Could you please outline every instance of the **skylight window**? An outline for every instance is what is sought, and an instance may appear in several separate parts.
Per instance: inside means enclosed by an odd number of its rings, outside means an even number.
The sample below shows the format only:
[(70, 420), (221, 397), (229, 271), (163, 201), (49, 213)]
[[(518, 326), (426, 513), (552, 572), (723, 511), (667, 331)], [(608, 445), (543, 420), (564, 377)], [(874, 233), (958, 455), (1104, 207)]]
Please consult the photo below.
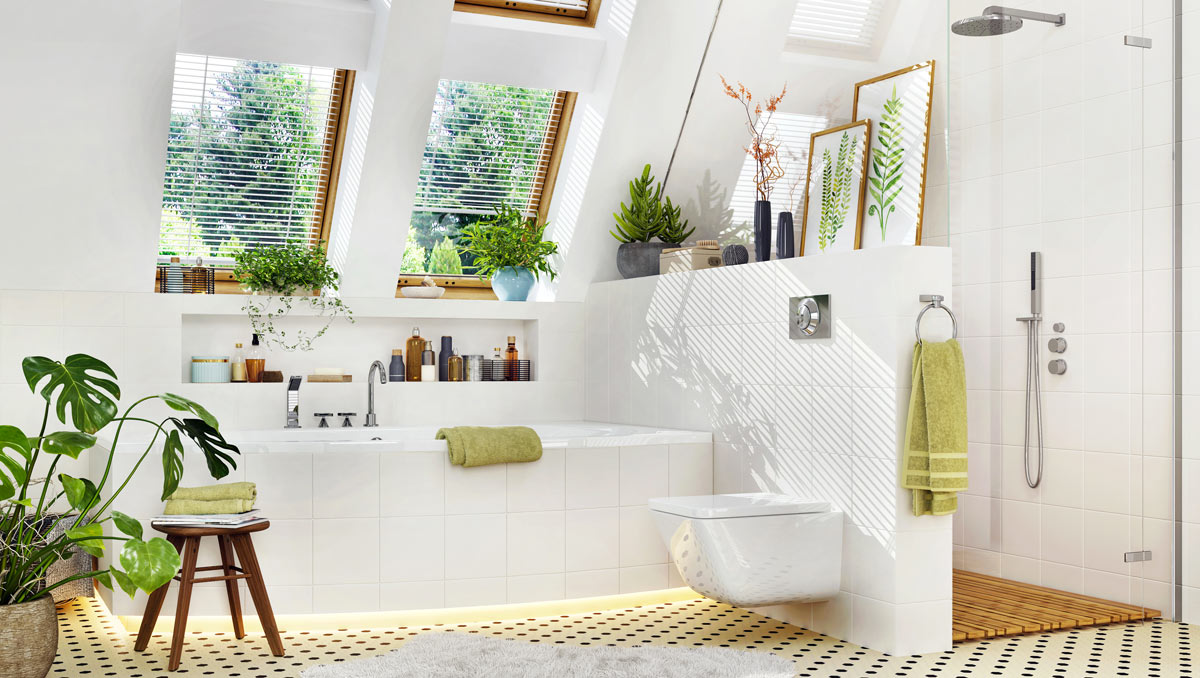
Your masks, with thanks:
[(788, 32), (789, 46), (796, 47), (815, 46), (850, 51), (865, 51), (871, 49), (884, 4), (884, 0), (798, 0)]
[(210, 264), (229, 264), (237, 251), (260, 245), (278, 245), (289, 241), (314, 242), (324, 238), (332, 193), (330, 174), (348, 71), (302, 65), (180, 54), (176, 58), (159, 243), (159, 256), (201, 257)]
[(569, 97), (567, 92), (464, 81), (441, 80), (438, 86), (421, 167), (402, 273), (460, 274), (469, 271), (472, 262), (458, 259), (454, 242), (463, 226), (490, 215), (498, 203), (506, 203), (529, 215), (545, 216), (560, 139), (560, 128)]

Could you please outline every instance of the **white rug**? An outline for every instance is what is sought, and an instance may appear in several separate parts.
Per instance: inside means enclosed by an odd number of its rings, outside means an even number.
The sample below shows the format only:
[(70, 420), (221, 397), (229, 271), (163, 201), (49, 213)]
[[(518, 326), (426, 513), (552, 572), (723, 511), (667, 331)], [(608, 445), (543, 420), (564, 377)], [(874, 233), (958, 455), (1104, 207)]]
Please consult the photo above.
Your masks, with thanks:
[(535, 643), (453, 632), (428, 632), (406, 641), (400, 649), (379, 657), (311, 668), (302, 673), (302, 678), (690, 678), (791, 678), (795, 671), (792, 661), (764, 652), (752, 652), (718, 648), (692, 648), (579, 646), (550, 643)]

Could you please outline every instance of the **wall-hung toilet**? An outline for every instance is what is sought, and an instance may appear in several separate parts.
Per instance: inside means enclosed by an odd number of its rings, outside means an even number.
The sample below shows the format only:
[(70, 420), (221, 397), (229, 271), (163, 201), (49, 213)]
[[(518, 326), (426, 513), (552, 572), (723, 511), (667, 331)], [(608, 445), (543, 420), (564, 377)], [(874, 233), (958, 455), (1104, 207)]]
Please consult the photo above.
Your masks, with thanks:
[(653, 518), (683, 579), (692, 589), (708, 597), (739, 607), (748, 607), (827, 600), (835, 596), (841, 586), (842, 512), (831, 510), (829, 502), (766, 493), (731, 494), (657, 498), (648, 501)]

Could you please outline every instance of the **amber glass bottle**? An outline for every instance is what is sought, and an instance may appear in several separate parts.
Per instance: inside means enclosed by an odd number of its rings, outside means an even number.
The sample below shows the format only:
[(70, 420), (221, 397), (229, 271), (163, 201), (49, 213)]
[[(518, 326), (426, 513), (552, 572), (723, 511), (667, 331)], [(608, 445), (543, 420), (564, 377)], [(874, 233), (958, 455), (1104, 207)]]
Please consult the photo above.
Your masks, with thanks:
[(519, 357), (518, 351), (515, 345), (516, 340), (516, 336), (507, 336), (508, 345), (505, 351), (505, 372), (507, 381), (519, 381), (519, 365), (518, 361)]
[(463, 381), (464, 363), (464, 359), (455, 352), (447, 359), (448, 373), (448, 381), (457, 382)]
[(419, 328), (414, 326), (412, 336), (407, 340), (405, 349), (406, 359), (406, 380), (412, 382), (417, 381), (421, 381), (421, 368), (422, 362), (421, 358), (426, 342), (420, 335)]

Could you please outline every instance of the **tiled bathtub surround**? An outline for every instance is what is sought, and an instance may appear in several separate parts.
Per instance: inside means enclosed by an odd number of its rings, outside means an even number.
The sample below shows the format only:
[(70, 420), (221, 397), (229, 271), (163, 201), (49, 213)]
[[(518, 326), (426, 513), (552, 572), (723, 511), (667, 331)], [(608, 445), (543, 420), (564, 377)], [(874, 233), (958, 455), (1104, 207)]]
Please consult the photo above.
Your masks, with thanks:
[[(449, 465), (444, 442), (432, 440), (432, 430), (418, 431), (424, 443), (407, 433), (377, 429), (384, 442), (246, 442), (240, 467), (222, 482), (248, 480), (258, 484), (260, 506), (272, 525), (254, 537), (274, 608), (280, 614), (387, 611), (542, 601), (637, 592), (680, 586), (646, 506), (647, 498), (669, 494), (707, 494), (712, 492), (712, 443), (708, 433), (665, 433), (621, 427), (565, 424), (542, 430), (547, 446), (538, 462), (467, 468)], [(141, 474), (113, 507), (146, 522), (161, 511), (156, 474)], [(223, 585), (197, 584), (191, 613), (220, 616), (228, 612)], [(106, 593), (110, 607), (117, 615), (140, 615), (146, 597)], [(193, 453), (185, 470), (184, 485), (206, 482), (202, 459)], [(133, 447), (120, 446), (114, 473), (126, 471), (137, 458)], [(219, 564), (214, 547), (204, 544), (199, 559)]]
[[(910, 378), (913, 325), (921, 293), (945, 293), (952, 307), (950, 251), (933, 247), (884, 249), (786, 260), (592, 285), (587, 301), (587, 413), (588, 419), (713, 431), (715, 451), (714, 483), (717, 492), (770, 491), (827, 499), (846, 513), (842, 591), (833, 602), (770, 608), (767, 614), (876, 649), (901, 654), (945, 649), (950, 643), (951, 518), (912, 518), (908, 493), (898, 488), (898, 468)], [(832, 339), (804, 342), (788, 339), (788, 297), (830, 293), (834, 326)], [(922, 329), (930, 339), (948, 336), (947, 318), (930, 313)]]
[[(1124, 602), (1142, 603), (1170, 614), (1172, 557), (1171, 162), (1171, 3), (1154, 0), (1055, 3), (1041, 0), (1017, 4), (1028, 9), (1068, 13), (1064, 28), (1030, 23), (1013, 34), (989, 38), (949, 37), (950, 244), (955, 254), (955, 281), (968, 373), (970, 485), (955, 524), (956, 564), (967, 569)], [(1044, 298), (1041, 377), (1044, 391), (1045, 475), (1039, 489), (1027, 488), (1022, 463), (1025, 372), (1025, 329), (1015, 318), (1028, 313), (1028, 252), (1043, 251)], [(1065, 322), (1068, 351), (1060, 357), (1045, 350), (1054, 322)], [(953, 18), (978, 14), (979, 3), (951, 0)], [(1152, 550), (1153, 560), (1143, 565), (1123, 563), (1124, 551)], [(1125, 34), (1152, 37), (1153, 50), (1125, 47)], [(1068, 373), (1055, 377), (1044, 370), (1051, 357), (1067, 359)], [(1184, 308), (1195, 305), (1185, 284)], [(1184, 427), (1197, 418), (1184, 413)]]

